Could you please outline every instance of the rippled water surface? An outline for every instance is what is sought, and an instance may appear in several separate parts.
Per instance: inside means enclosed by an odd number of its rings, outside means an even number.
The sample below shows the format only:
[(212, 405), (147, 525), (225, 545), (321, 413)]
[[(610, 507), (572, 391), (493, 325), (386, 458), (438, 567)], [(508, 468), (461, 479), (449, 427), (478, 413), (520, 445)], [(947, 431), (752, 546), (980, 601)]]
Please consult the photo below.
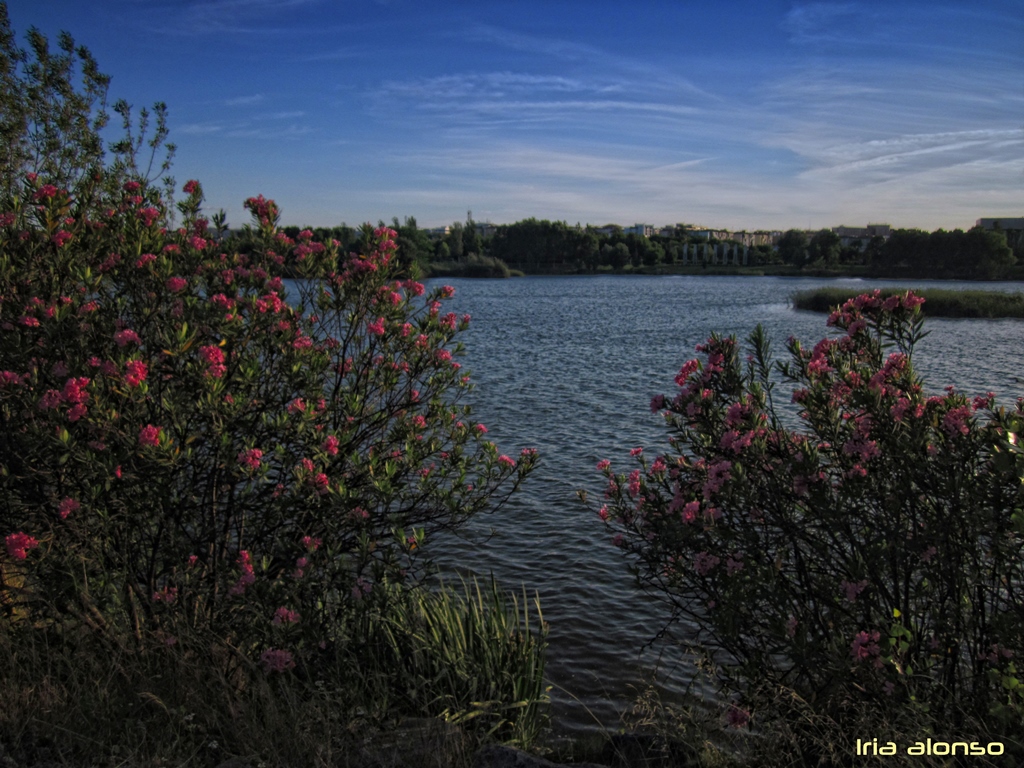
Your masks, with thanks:
[[(515, 499), (498, 513), (475, 520), (467, 540), (436, 542), (443, 565), (482, 575), (492, 572), (504, 587), (538, 592), (550, 633), (548, 669), (558, 730), (571, 733), (618, 727), (619, 717), (658, 664), (666, 696), (678, 695), (693, 678), (692, 669), (675, 646), (660, 642), (642, 652), (665, 622), (668, 612), (651, 597), (637, 592), (627, 568), (595, 514), (575, 497), (579, 488), (600, 499), (604, 483), (594, 464), (607, 457), (618, 470), (629, 467), (629, 448), (640, 445), (661, 450), (666, 447), (663, 422), (648, 410), (652, 395), (674, 391), (674, 373), (712, 331), (746, 337), (756, 324), (763, 323), (779, 355), (789, 335), (813, 343), (826, 334), (825, 315), (793, 310), (788, 300), (796, 291), (828, 284), (870, 289), (899, 283), (857, 280), (670, 276), (662, 277), (589, 276), (585, 277), (531, 277), (508, 280), (445, 280), (457, 288), (452, 309), (473, 315), (470, 330), (462, 336), (467, 353), (463, 361), (477, 385), (471, 399), (475, 413), (503, 452), (514, 455), (523, 447), (537, 447), (542, 461)], [(993, 390), (1003, 404), (1024, 395), (1021, 366), (1024, 322), (1015, 320), (935, 320), (927, 322), (932, 333), (918, 346), (914, 364), (935, 392), (950, 384), (971, 395)], [(917, 281), (903, 287), (979, 287), (972, 285)], [(984, 284), (985, 289), (1020, 290), (1020, 283)], [(685, 641), (686, 628), (676, 627), (676, 636)]]

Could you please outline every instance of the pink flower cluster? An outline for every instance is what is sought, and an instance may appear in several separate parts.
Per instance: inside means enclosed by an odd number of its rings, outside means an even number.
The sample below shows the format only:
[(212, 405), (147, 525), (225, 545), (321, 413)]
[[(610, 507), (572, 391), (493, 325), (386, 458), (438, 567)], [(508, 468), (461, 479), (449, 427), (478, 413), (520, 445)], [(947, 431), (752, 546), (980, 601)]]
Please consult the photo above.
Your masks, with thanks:
[(145, 362), (138, 360), (130, 360), (125, 365), (125, 375), (124, 379), (126, 384), (131, 387), (138, 387), (145, 381), (148, 375), (148, 367)]
[(217, 345), (206, 345), (199, 348), (200, 355), (207, 364), (207, 368), (204, 374), (206, 378), (219, 379), (223, 377), (227, 370), (224, 364), (225, 358), (223, 349)]
[(263, 455), (263, 451), (257, 448), (253, 448), (242, 451), (238, 454), (237, 459), (238, 463), (243, 467), (251, 471), (257, 470), (261, 465), (261, 460)]
[(14, 559), (23, 560), (27, 558), (27, 550), (37, 548), (40, 544), (35, 538), (22, 532), (16, 532), (5, 537), (5, 543), (8, 555)]
[(143, 427), (140, 431), (138, 441), (140, 446), (159, 446), (160, 436), (162, 428), (150, 424)]
[(116, 331), (114, 335), (114, 340), (118, 347), (123, 347), (130, 343), (136, 344), (140, 344), (141, 340), (138, 334), (134, 330), (128, 329)]
[(289, 609), (286, 607), (282, 606), (276, 609), (272, 622), (274, 625), (291, 624), (298, 623), (300, 619), (300, 616), (298, 612)]
[(80, 502), (70, 497), (65, 497), (60, 503), (58, 509), (59, 515), (62, 520), (67, 518), (71, 513), (76, 511), (81, 507)]
[(238, 557), (235, 562), (240, 567), (241, 573), (239, 578), (233, 586), (229, 589), (229, 594), (233, 596), (243, 595), (247, 587), (255, 582), (255, 576), (250, 554), (247, 550), (241, 550)]
[(870, 661), (877, 668), (881, 668), (883, 662), (880, 656), (880, 645), (879, 647), (880, 633), (877, 631), (870, 632), (864, 631), (860, 631), (855, 637), (851, 645), (851, 655), (856, 663)]

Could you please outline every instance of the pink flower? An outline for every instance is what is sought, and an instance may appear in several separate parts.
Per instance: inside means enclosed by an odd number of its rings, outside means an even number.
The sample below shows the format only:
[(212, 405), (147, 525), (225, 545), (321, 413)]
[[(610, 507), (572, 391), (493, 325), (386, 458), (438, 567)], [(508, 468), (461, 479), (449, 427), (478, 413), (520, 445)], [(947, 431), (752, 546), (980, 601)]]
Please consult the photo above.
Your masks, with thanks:
[(385, 327), (384, 318), (379, 317), (376, 321), (368, 324), (367, 329), (370, 334), (380, 336), (385, 333)]
[(89, 393), (85, 391), (91, 380), (86, 377), (79, 377), (75, 378), (70, 378), (66, 381), (62, 396), (65, 401), (71, 403), (86, 403), (89, 399)]
[(339, 451), (339, 439), (333, 435), (329, 435), (323, 442), (321, 446), (322, 449), (331, 456), (336, 456)]
[(39, 543), (36, 539), (22, 532), (16, 532), (5, 537), (5, 543), (9, 556), (15, 559), (22, 560), (26, 559), (27, 555), (27, 550), (38, 547)]
[(948, 411), (943, 418), (943, 429), (951, 439), (958, 433), (966, 436), (969, 432), (968, 420), (972, 412), (968, 406), (961, 406)]
[(183, 190), (186, 194), (191, 195), (195, 194), (201, 191), (201, 188), (199, 182), (195, 180), (188, 180), (183, 187)]
[(148, 368), (145, 362), (137, 360), (131, 360), (126, 363), (125, 381), (128, 386), (135, 387), (139, 386), (142, 382), (146, 380), (148, 373)]
[(130, 343), (141, 344), (141, 339), (135, 331), (130, 329), (125, 329), (119, 331), (114, 334), (114, 340), (119, 347), (123, 347)]
[(177, 293), (187, 288), (188, 282), (185, 278), (179, 277), (170, 277), (165, 284), (167, 289), (173, 293)]
[(879, 658), (880, 650), (878, 643), (881, 634), (877, 631), (870, 632), (862, 631), (856, 635), (851, 645), (851, 655), (856, 663), (869, 660), (873, 660), (873, 664), (877, 668), (882, 666), (882, 660)]
[(639, 446), (630, 450), (630, 457), (634, 457), (642, 454), (643, 448)]
[(42, 396), (37, 407), (41, 410), (49, 410), (57, 407), (62, 401), (62, 396), (60, 392), (56, 390), (50, 389)]
[(300, 541), (303, 546), (310, 552), (315, 551), (322, 545), (322, 539), (313, 537), (307, 535), (302, 537)]
[(859, 582), (850, 582), (843, 580), (840, 584), (840, 589), (845, 595), (847, 601), (854, 602), (862, 591), (866, 588), (868, 582), (866, 579)]
[(313, 475), (310, 481), (317, 493), (321, 495), (325, 494), (327, 492), (329, 485), (329, 479), (325, 473), (320, 472)]
[(686, 523), (692, 523), (697, 519), (700, 509), (700, 505), (699, 501), (694, 500), (687, 503), (684, 507), (682, 513), (682, 520)]
[(7, 386), (19, 386), (22, 382), (21, 377), (13, 371), (0, 371), (0, 387)]
[(911, 310), (915, 309), (926, 301), (925, 299), (914, 294), (913, 291), (908, 291), (904, 297), (902, 302), (904, 307)]
[(479, 434), (484, 434), (488, 432), (486, 426), (481, 423), (475, 424), (474, 430)]
[(276, 625), (298, 623), (300, 617), (298, 613), (282, 606), (275, 611), (274, 617), (272, 623)]
[(497, 462), (511, 468), (514, 468), (516, 464), (515, 460), (504, 454), (498, 457)]
[(135, 263), (136, 268), (140, 269), (152, 262), (156, 260), (157, 257), (153, 254), (149, 253), (147, 254), (143, 254)]
[(603, 471), (609, 468), (611, 463), (610, 460), (604, 459), (597, 463), (596, 468), (599, 471)]
[(248, 586), (255, 582), (254, 568), (251, 563), (251, 558), (250, 553), (246, 550), (241, 550), (235, 563), (241, 568), (241, 574), (238, 580), (229, 591), (229, 595), (242, 595)]
[(62, 520), (67, 518), (69, 514), (79, 509), (80, 507), (80, 502), (67, 496), (59, 503), (59, 515)]
[(268, 649), (262, 653), (260, 659), (267, 673), (276, 672), (281, 673), (296, 666), (292, 655), (288, 650), (272, 649)]
[(200, 353), (204, 360), (209, 364), (216, 364), (223, 363), (225, 358), (223, 350), (218, 345), (207, 345), (200, 348)]
[(140, 446), (158, 446), (161, 432), (161, 428), (150, 424), (141, 429), (138, 438)]
[(237, 457), (237, 460), (240, 465), (254, 471), (258, 469), (261, 465), (261, 459), (263, 455), (263, 451), (257, 448), (253, 448), (240, 452)]
[(46, 184), (41, 187), (35, 192), (33, 196), (35, 200), (40, 202), (54, 198), (58, 192), (57, 188), (51, 184)]
[(67, 244), (73, 237), (71, 233), (60, 229), (52, 238), (52, 242), (59, 248)]

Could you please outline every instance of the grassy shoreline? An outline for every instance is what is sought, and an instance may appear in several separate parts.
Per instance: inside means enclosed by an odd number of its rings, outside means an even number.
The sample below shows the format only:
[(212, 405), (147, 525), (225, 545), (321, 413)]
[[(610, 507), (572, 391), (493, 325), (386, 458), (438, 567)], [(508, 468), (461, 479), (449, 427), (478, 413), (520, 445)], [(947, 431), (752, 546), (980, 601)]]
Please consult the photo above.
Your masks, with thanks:
[[(923, 314), (933, 317), (978, 318), (988, 319), (1007, 318), (1024, 318), (1024, 292), (1011, 293), (998, 291), (940, 289), (921, 289), (914, 292), (926, 300), (921, 308)], [(854, 297), (864, 292), (863, 288), (822, 287), (797, 293), (791, 297), (794, 308), (804, 310), (827, 313)], [(904, 293), (906, 289), (889, 288), (880, 290), (882, 298)]]

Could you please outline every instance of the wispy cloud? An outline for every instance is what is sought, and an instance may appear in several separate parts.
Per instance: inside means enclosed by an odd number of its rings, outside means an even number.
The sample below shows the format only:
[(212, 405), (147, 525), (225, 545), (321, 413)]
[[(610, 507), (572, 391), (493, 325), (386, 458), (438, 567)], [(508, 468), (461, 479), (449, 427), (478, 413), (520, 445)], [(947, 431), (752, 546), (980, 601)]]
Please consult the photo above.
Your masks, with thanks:
[(226, 106), (234, 107), (237, 106), (247, 106), (261, 103), (265, 98), (263, 94), (254, 94), (251, 95), (236, 97), (229, 99), (224, 102)]
[(574, 41), (523, 34), (509, 29), (480, 24), (470, 26), (467, 36), (470, 41), (498, 45), (508, 49), (555, 58), (573, 61), (582, 61), (604, 57), (608, 54), (597, 47)]
[(190, 135), (196, 135), (213, 134), (222, 131), (222, 126), (217, 124), (201, 123), (190, 123), (180, 126), (177, 130)]
[(868, 25), (864, 23), (867, 10), (855, 3), (813, 2), (794, 6), (786, 15), (782, 24), (783, 30), (789, 34), (790, 42), (798, 44), (835, 42), (840, 41), (849, 42), (852, 35), (861, 33)]
[(259, 139), (301, 139), (309, 137), (315, 130), (309, 126), (293, 124), (285, 127), (253, 126), (233, 128), (225, 132), (226, 136), (230, 138)]

